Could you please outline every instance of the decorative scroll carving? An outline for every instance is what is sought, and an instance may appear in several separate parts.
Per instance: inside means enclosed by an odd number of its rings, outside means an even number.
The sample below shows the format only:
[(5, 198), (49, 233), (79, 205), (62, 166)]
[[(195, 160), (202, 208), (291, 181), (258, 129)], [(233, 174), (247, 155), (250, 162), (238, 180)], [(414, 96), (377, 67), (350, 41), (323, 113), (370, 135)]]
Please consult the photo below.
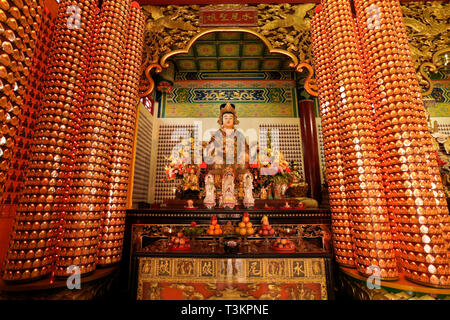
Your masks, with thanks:
[(450, 30), (450, 25), (448, 22), (450, 18), (450, 4), (446, 1), (432, 1), (428, 2), (414, 2), (401, 4), (404, 17), (404, 22), (407, 29), (411, 53), (416, 67), (420, 85), (425, 89), (424, 96), (430, 94), (433, 89), (432, 84), (425, 70), (427, 67), (432, 72), (436, 71), (439, 63), (437, 60), (440, 55), (448, 51), (450, 44), (448, 38), (448, 34)]
[[(161, 57), (172, 50), (186, 48), (190, 40), (197, 34), (208, 29), (199, 27), (199, 14), (200, 6), (196, 5), (188, 6), (182, 6), (170, 5), (165, 7), (145, 6), (142, 8), (147, 16), (145, 57), (146, 64), (157, 63)], [(265, 36), (269, 40), (272, 47), (290, 51), (299, 57), (299, 61), (310, 61), (309, 22), (313, 13), (314, 4), (304, 4), (300, 5), (282, 4), (273, 5), (263, 4), (257, 5), (258, 13), (258, 27), (251, 29)], [(238, 5), (229, 4), (225, 5), (216, 5), (213, 7), (247, 7), (247, 5)]]
[[(410, 2), (402, 4), (405, 24), (407, 28), (412, 55), (415, 62), (420, 83), (427, 93), (432, 91), (431, 83), (427, 78), (424, 68), (434, 68), (423, 63), (432, 63), (434, 54), (448, 49), (449, 45), (447, 36), (450, 26), (447, 22), (450, 16), (450, 3), (443, 1), (436, 1), (424, 2)], [(146, 32), (146, 43), (144, 55), (144, 71), (149, 65), (158, 63), (161, 58), (174, 50), (186, 48), (191, 40), (197, 35), (209, 29), (200, 27), (199, 22), (199, 5), (170, 5), (162, 7), (148, 6), (142, 6), (147, 17)], [(272, 48), (286, 50), (295, 55), (299, 62), (311, 63), (310, 26), (310, 21), (314, 13), (314, 4), (260, 4), (256, 6), (258, 10), (258, 27), (249, 29), (267, 38)], [(228, 8), (243, 7), (250, 7), (249, 5), (235, 4), (212, 5), (211, 6)], [(147, 85), (148, 81), (143, 73), (143, 81)], [(310, 91), (316, 91), (314, 85), (310, 85)]]
[(141, 97), (145, 97), (149, 95), (154, 89), (155, 84), (153, 79), (151, 75), (151, 72), (154, 68), (157, 73), (163, 72), (162, 71), (162, 67), (158, 64), (154, 63), (146, 67), (145, 72), (145, 79), (148, 83), (148, 85), (144, 87), (145, 86), (141, 86), (140, 89), (139, 96)]
[(318, 88), (316, 84), (314, 83), (312, 78), (314, 74), (314, 71), (312, 66), (306, 63), (301, 63), (297, 66), (296, 71), (301, 72), (302, 72), (303, 68), (305, 68), (308, 70), (308, 74), (305, 83), (304, 87), (308, 93), (314, 96), (318, 96)]

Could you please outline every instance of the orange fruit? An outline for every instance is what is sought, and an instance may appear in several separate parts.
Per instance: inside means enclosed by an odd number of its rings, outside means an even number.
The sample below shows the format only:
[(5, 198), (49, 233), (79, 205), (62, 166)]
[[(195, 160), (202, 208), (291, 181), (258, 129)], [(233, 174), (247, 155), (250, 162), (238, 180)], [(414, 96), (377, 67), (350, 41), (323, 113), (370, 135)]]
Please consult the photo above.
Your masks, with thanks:
[(214, 226), (216, 230), (219, 229), (220, 229), (220, 225), (216, 225)]
[(252, 228), (247, 228), (247, 231), (246, 231), (248, 235), (252, 235), (254, 233), (254, 229)]
[(209, 228), (209, 229), (214, 230), (215, 228), (215, 226), (214, 225), (210, 225)]
[(247, 228), (251, 228), (252, 227), (252, 223), (251, 222), (247, 222), (246, 225)]
[(241, 228), (245, 228), (246, 225), (245, 222), (241, 222), (237, 225)]
[(240, 233), (240, 229), (241, 228), (237, 227), (236, 226), (235, 231), (238, 235)]
[(212, 229), (208, 229), (207, 232), (208, 235), (212, 235), (213, 234), (213, 230)]
[(239, 234), (240, 233), (242, 235), (246, 235), (247, 229), (244, 228), (240, 228)]
[(215, 229), (214, 232), (215, 235), (220, 235), (222, 232), (222, 230), (220, 229)]

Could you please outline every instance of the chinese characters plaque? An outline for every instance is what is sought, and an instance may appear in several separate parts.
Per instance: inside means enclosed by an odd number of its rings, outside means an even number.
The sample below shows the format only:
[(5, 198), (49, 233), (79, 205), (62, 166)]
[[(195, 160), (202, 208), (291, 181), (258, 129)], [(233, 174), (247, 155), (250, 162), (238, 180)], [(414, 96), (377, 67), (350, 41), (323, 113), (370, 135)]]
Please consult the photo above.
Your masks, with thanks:
[(205, 8), (200, 10), (200, 20), (199, 22), (201, 26), (257, 26), (258, 17), (256, 8)]

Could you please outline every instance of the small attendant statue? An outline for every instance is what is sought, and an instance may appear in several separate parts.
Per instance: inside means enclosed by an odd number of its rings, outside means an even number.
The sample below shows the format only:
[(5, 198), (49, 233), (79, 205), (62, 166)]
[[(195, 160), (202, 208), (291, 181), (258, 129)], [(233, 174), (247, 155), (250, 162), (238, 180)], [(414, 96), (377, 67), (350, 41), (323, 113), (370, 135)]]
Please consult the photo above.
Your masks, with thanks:
[(234, 183), (234, 175), (232, 170), (226, 170), (224, 175), (223, 182), (222, 190), (223, 194), (223, 208), (234, 209), (234, 208), (236, 204), (235, 192)]
[(244, 205), (247, 209), (248, 208), (254, 207), (255, 201), (253, 195), (253, 180), (252, 176), (248, 171), (244, 176)]
[(215, 194), (214, 177), (212, 174), (208, 174), (205, 178), (205, 190), (206, 194), (204, 200), (204, 204), (206, 208), (211, 209), (215, 207), (216, 203), (215, 198)]

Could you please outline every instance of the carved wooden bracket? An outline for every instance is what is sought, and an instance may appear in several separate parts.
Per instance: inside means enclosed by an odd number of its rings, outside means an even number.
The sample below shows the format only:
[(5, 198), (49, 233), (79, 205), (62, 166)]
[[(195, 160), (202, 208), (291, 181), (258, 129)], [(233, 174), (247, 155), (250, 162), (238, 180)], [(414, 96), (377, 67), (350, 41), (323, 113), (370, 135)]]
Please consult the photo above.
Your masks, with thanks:
[(296, 70), (298, 72), (302, 72), (305, 67), (309, 72), (305, 81), (305, 85), (304, 86), (307, 92), (311, 95), (317, 97), (318, 95), (318, 86), (310, 82), (313, 76), (314, 72), (313, 67), (307, 63), (299, 63), (301, 64), (297, 65)]
[(158, 73), (162, 72), (162, 68), (161, 65), (154, 63), (155, 64), (151, 64), (146, 68), (145, 72), (145, 76), (149, 84), (147, 87), (141, 87), (139, 91), (139, 96), (141, 97), (145, 97), (152, 93), (154, 89), (155, 85), (154, 81), (151, 74), (152, 70), (155, 69), (155, 72)]

